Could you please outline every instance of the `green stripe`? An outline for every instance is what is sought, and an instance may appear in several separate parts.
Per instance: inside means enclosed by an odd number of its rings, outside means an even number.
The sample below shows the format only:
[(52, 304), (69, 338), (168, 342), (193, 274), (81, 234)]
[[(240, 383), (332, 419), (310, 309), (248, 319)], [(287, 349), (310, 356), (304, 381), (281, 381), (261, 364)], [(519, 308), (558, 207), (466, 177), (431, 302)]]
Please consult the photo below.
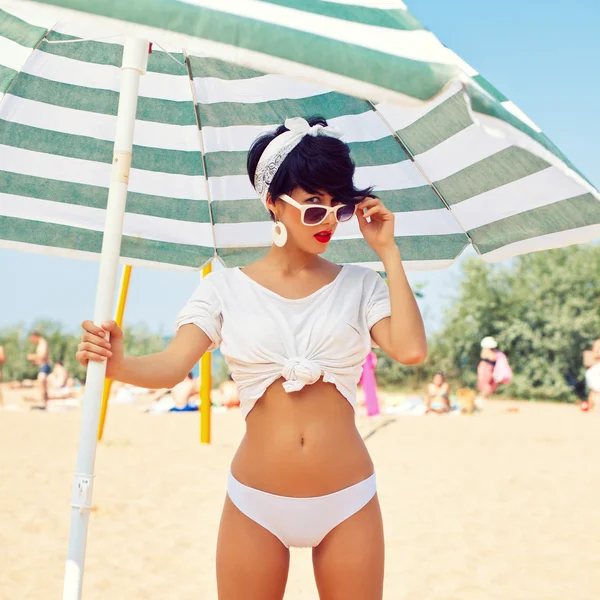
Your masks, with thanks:
[[(37, 221), (0, 216), (0, 229), (3, 233), (2, 240), (13, 241), (69, 250), (76, 250), (97, 253), (101, 252), (103, 232), (89, 230)], [(201, 268), (214, 253), (212, 248), (154, 241), (127, 236), (123, 236), (120, 256), (124, 258), (141, 259), (152, 262), (184, 266), (195, 268)]]
[[(75, 43), (62, 43), (58, 44), (43, 42), (40, 46), (40, 50), (47, 53), (82, 62), (111, 66), (120, 68), (122, 63), (123, 45), (114, 43), (95, 41), (82, 41)], [(170, 53), (171, 57), (154, 45), (153, 51), (148, 58), (148, 72), (173, 75), (187, 76), (187, 70), (185, 66), (183, 53)], [(51, 41), (65, 41), (79, 39), (75, 36), (66, 35), (53, 31), (46, 38)]]
[(261, 200), (257, 198), (252, 199), (217, 201), (211, 202), (211, 208), (214, 224), (248, 223), (269, 221), (270, 217)]
[(34, 48), (44, 36), (47, 30), (43, 28), (32, 25), (18, 18), (10, 13), (0, 9), (0, 37), (4, 37), (27, 48)]
[[(0, 143), (11, 146), (43, 153), (90, 161), (106, 163), (112, 163), (114, 143), (96, 138), (76, 135), (38, 128), (2, 120), (0, 118)], [(200, 152), (192, 152), (137, 146), (133, 146), (132, 163), (133, 168), (156, 172), (195, 176), (203, 176), (203, 169)]]
[(16, 76), (17, 75), (17, 71), (7, 67), (0, 65), (0, 93), (4, 93), (9, 87)]
[(478, 251), (483, 254), (493, 251), (509, 244), (540, 236), (578, 228), (600, 223), (600, 201), (590, 194), (584, 194), (579, 196), (561, 201), (473, 229), (469, 233)]
[(473, 124), (472, 120), (468, 112), (463, 93), (462, 91), (452, 96), (407, 127), (396, 132), (411, 151), (414, 156), (427, 151), (448, 139)]
[(475, 86), (469, 84), (468, 89), (471, 99), (471, 103), (474, 111), (499, 119), (512, 126), (523, 133), (528, 136), (565, 163), (569, 167), (581, 175), (581, 174), (573, 164), (554, 144), (546, 135), (533, 129), (508, 110), (493, 98), (483, 92)]
[[(88, 40), (74, 43), (49, 43), (45, 41), (40, 45), (39, 49), (45, 53), (83, 62), (111, 66), (118, 68), (122, 65), (123, 45), (104, 41), (86, 41)], [(81, 39), (76, 36), (62, 34), (55, 31), (51, 31), (46, 39), (51, 42), (62, 42)]]
[(388, 209), (396, 213), (438, 209), (445, 208), (445, 206), (429, 185), (412, 188), (399, 190), (374, 191), (375, 196), (379, 197)]
[[(395, 237), (395, 241), (400, 250), (403, 260), (446, 260), (453, 259), (459, 255), (469, 243), (467, 237), (463, 234), (447, 234), (449, 235), (413, 236), (401, 236)], [(351, 240), (332, 240), (324, 257), (336, 263), (380, 262), (380, 258), (368, 245), (363, 239), (355, 239)]]
[(195, 78), (209, 77), (227, 80), (237, 80), (253, 78), (266, 75), (265, 73), (240, 66), (214, 58), (204, 57), (198, 57), (190, 55), (189, 57), (192, 73)]
[(542, 171), (550, 166), (547, 162), (521, 148), (510, 147), (461, 170), (447, 178), (434, 182), (437, 188), (447, 202), (452, 205)]
[[(20, 97), (72, 109), (111, 115), (117, 115), (119, 93), (113, 91), (72, 85), (53, 81), (21, 72), (17, 77), (10, 93)], [(183, 101), (179, 102), (168, 100), (140, 97), (138, 101), (137, 119), (154, 122), (176, 125), (196, 125), (192, 101)]]
[[(8, 172), (0, 170), (0, 190), (4, 193), (13, 195), (94, 208), (105, 209), (108, 195), (108, 189), (96, 186), (66, 182)], [(207, 200), (176, 199), (128, 191), (126, 212), (168, 219), (202, 223), (210, 222)]]
[[(424, 186), (410, 189), (375, 192), (376, 196), (381, 199), (389, 210), (397, 213), (439, 209), (445, 206), (429, 186)], [(264, 206), (258, 198), (238, 200), (215, 201), (210, 204), (215, 224), (232, 223), (244, 223), (270, 221), (270, 219)]]
[(275, 125), (284, 122), (286, 118), (297, 116), (305, 116), (320, 115), (327, 119), (346, 115), (361, 114), (371, 110), (364, 100), (333, 92), (298, 99), (284, 99), (255, 103), (247, 103), (227, 102), (198, 105), (200, 112), (202, 126), (221, 127), (243, 125)]
[(489, 94), (499, 102), (505, 102), (509, 100), (509, 99), (486, 79), (481, 75), (475, 75), (472, 79), (477, 83)]
[[(351, 150), (352, 159), (357, 167), (376, 166), (399, 163), (409, 159), (397, 140), (391, 136), (379, 140), (366, 142), (356, 142), (348, 144)], [(246, 162), (248, 151), (222, 151), (206, 153), (207, 171), (210, 177), (247, 174)]]
[[(419, 261), (430, 260), (452, 260), (458, 256), (468, 244), (468, 238), (462, 234), (449, 234), (451, 235), (395, 237), (396, 243), (400, 249), (403, 260)], [(346, 240), (332, 241), (323, 256), (327, 259), (338, 264), (349, 263), (380, 262), (380, 258), (367, 244), (362, 238), (354, 240)], [(227, 267), (238, 266), (244, 266), (258, 260), (266, 254), (269, 248), (264, 246), (263, 248), (218, 248), (217, 253)]]
[[(330, 3), (319, 0), (303, 0), (299, 2), (295, 0), (262, 0), (265, 2), (279, 6), (295, 9), (300, 11), (373, 26), (399, 30), (420, 30), (424, 29), (423, 25), (406, 10), (387, 10), (370, 8), (362, 6), (343, 5)], [(300, 16), (298, 18), (311, 18)]]
[[(448, 81), (459, 74), (457, 66), (423, 62), (390, 55), (382, 52), (268, 23), (180, 2), (165, 0), (147, 0), (142, 4), (129, 2), (91, 3), (87, 0), (51, 0), (50, 3), (75, 9), (182, 33), (199, 38), (213, 41), (306, 65), (332, 73), (336, 73), (424, 100), (431, 98), (441, 91)], [(357, 73), (357, 65), (362, 65), (361, 70)]]

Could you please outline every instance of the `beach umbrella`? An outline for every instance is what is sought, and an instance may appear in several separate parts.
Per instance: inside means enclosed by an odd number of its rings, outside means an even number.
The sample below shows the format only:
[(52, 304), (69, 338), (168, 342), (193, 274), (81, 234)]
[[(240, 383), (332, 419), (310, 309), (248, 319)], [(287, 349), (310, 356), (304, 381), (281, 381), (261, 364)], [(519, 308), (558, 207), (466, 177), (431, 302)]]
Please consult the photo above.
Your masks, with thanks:
[[(244, 172), (245, 154), (252, 139), (290, 117), (320, 114), (343, 130), (357, 164), (357, 185), (375, 185), (377, 195), (396, 213), (396, 239), (408, 268), (440, 268), (450, 265), (469, 243), (490, 262), (527, 252), (591, 240), (600, 234), (599, 193), (521, 111), (417, 22), (400, 2), (299, 0), (225, 0), (101, 2), (69, 1), (43, 4), (0, 0), (0, 246), (84, 258), (102, 257), (94, 321), (101, 322), (111, 317), (117, 262), (197, 270), (215, 256), (229, 266), (245, 264), (261, 255), (270, 242), (270, 222)], [(64, 598), (80, 598), (100, 399), (105, 366), (93, 363), (88, 370), (77, 471), (73, 489), (71, 527)], [(355, 222), (341, 225), (327, 255), (333, 261), (382, 266), (363, 241)]]

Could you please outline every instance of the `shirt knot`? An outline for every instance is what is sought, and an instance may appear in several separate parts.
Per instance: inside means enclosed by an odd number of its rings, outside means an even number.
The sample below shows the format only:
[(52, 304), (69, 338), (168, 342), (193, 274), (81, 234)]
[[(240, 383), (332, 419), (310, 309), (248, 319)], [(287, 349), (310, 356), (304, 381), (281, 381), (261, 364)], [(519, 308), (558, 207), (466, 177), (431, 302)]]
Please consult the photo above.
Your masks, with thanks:
[(321, 367), (315, 363), (301, 357), (294, 357), (287, 359), (282, 370), (282, 376), (287, 380), (282, 384), (287, 393), (299, 391), (306, 385), (313, 384), (321, 377), (322, 371)]

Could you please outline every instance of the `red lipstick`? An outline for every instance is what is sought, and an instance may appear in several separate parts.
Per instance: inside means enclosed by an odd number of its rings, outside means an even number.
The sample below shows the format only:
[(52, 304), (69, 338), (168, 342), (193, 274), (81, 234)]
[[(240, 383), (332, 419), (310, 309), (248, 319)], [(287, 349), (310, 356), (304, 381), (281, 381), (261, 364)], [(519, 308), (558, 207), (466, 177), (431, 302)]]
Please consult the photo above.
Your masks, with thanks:
[(332, 231), (330, 230), (324, 230), (314, 235), (314, 238), (321, 243), (328, 243), (330, 240), (332, 235)]

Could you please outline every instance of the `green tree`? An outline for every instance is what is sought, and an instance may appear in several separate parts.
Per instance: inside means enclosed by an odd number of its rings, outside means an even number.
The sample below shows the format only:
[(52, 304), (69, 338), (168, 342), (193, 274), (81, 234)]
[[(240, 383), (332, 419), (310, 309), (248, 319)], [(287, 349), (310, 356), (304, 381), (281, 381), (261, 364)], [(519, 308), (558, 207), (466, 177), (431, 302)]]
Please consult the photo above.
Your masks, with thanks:
[(514, 372), (513, 382), (502, 391), (516, 397), (567, 400), (574, 398), (574, 386), (583, 379), (582, 353), (600, 334), (600, 245), (569, 248), (527, 255), (514, 260), (509, 267), (490, 266), (477, 258), (465, 263), (457, 300), (447, 313), (443, 329), (431, 342), (429, 365), (444, 369), (450, 378), (471, 386), (475, 385), (481, 338), (492, 334), (508, 357)]

